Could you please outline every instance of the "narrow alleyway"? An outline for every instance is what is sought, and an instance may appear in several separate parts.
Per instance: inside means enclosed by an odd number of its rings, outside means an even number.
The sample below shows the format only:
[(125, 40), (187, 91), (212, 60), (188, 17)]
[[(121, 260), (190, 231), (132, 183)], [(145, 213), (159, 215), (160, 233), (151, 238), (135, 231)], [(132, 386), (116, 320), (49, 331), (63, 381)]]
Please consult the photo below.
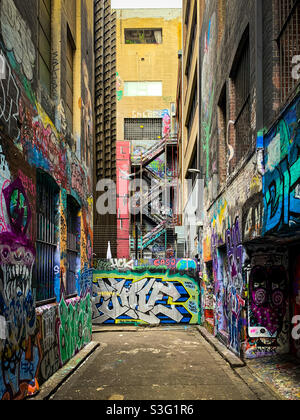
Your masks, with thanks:
[(146, 329), (126, 328), (109, 329), (105, 327), (95, 332), (93, 339), (99, 342), (100, 346), (75, 373), (71, 376), (51, 398), (55, 400), (108, 400), (163, 401), (228, 400), (244, 400), (275, 399), (274, 395), (268, 392), (265, 386), (257, 381), (253, 376), (248, 375), (245, 382), (210, 345), (194, 327), (171, 327)]

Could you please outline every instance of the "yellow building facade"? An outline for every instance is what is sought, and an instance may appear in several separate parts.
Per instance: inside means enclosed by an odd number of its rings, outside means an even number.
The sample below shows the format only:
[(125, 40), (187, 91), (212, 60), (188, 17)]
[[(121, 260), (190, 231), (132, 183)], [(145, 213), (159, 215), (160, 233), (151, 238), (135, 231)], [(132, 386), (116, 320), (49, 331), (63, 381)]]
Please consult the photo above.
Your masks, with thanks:
[(178, 52), (182, 47), (182, 24), (181, 9), (124, 9), (117, 11), (117, 96), (118, 100), (117, 107), (117, 141), (126, 140), (124, 133), (124, 119), (134, 119), (143, 118), (148, 119), (161, 117), (163, 111), (168, 110), (170, 116), (175, 116), (174, 106), (176, 101), (178, 58)]

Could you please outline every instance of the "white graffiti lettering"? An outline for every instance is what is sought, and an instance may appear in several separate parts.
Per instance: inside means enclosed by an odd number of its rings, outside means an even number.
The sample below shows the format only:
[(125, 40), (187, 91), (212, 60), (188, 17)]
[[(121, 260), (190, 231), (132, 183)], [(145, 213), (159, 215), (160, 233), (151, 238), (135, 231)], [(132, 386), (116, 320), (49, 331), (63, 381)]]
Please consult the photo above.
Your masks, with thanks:
[(133, 320), (140, 320), (146, 323), (154, 325), (160, 324), (160, 320), (157, 315), (161, 314), (166, 316), (179, 324), (183, 317), (174, 304), (171, 304), (167, 307), (157, 302), (161, 301), (167, 295), (173, 303), (177, 302), (181, 296), (173, 283), (163, 283), (154, 278), (147, 278), (131, 284), (130, 287), (126, 286), (126, 280), (119, 280), (110, 278), (104, 279), (93, 285), (93, 322), (96, 324), (101, 324), (110, 319), (115, 320), (122, 316), (126, 316)]

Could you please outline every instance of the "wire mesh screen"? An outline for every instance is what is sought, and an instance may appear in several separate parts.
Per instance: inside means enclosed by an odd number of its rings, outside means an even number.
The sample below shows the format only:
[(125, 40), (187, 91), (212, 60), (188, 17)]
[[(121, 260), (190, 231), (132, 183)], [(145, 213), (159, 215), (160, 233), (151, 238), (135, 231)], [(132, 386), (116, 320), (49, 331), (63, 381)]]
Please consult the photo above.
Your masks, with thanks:
[(144, 118), (138, 119), (125, 119), (124, 126), (124, 134), (125, 140), (158, 140), (162, 138), (163, 120), (160, 118), (152, 118), (148, 119)]
[[(236, 95), (236, 113), (237, 115), (235, 124), (236, 134), (236, 148), (235, 152), (236, 156), (235, 163), (238, 163), (248, 152), (251, 145), (250, 126), (251, 115), (250, 114), (250, 55), (249, 40), (245, 46), (241, 54), (238, 67), (234, 78), (234, 82)], [(231, 167), (232, 171), (235, 168)]]
[(299, 82), (299, 78), (293, 74), (293, 69), (296, 63), (297, 55), (299, 58), (300, 52), (300, 0), (278, 0), (278, 6), (280, 30), (278, 38), (278, 43), (280, 55), (280, 99), (283, 104)]

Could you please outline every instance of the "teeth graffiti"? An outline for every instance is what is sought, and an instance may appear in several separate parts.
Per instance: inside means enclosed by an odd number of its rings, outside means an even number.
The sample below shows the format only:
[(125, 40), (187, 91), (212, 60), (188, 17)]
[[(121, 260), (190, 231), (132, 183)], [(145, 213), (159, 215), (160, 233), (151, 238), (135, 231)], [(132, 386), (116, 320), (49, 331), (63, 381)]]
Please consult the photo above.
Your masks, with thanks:
[(10, 265), (4, 264), (2, 265), (3, 279), (3, 288), (5, 292), (6, 297), (8, 301), (14, 297), (15, 295), (19, 296), (21, 295), (26, 296), (27, 291), (29, 291), (31, 287), (31, 280), (32, 268), (29, 269), (26, 265)]

